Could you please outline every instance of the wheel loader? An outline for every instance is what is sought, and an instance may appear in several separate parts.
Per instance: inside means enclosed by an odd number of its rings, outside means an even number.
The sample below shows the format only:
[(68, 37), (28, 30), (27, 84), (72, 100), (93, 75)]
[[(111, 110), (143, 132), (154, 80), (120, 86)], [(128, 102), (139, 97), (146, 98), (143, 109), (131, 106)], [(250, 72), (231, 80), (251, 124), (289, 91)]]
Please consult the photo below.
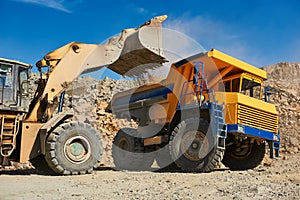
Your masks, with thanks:
[(222, 161), (225, 166), (235, 170), (252, 169), (261, 163), (265, 155), (266, 142), (270, 149), (270, 157), (279, 156), (280, 137), (278, 127), (278, 113), (274, 105), (268, 102), (270, 92), (264, 89), (262, 84), (266, 78), (266, 72), (215, 49), (210, 51), (200, 53), (178, 61), (172, 64), (167, 77), (160, 82), (131, 89), (114, 95), (106, 111), (116, 114), (116, 118), (126, 118), (135, 120), (138, 124), (138, 129), (128, 128), (121, 129), (114, 139), (112, 153), (116, 168), (130, 170), (153, 170), (152, 166), (155, 160), (160, 169), (173, 169), (191, 172), (207, 172), (215, 169)]
[[(87, 123), (74, 121), (74, 115), (64, 110), (64, 90), (71, 84), (73, 80), (81, 74), (91, 72), (106, 67), (121, 75), (125, 74), (134, 76), (135, 74), (154, 67), (153, 63), (158, 66), (166, 62), (161, 45), (161, 25), (167, 16), (159, 16), (151, 19), (137, 28), (125, 29), (118, 35), (111, 38), (104, 44), (87, 44), (76, 42), (72, 42), (45, 55), (43, 59), (36, 63), (40, 76), (37, 89), (32, 100), (28, 104), (28, 72), (31, 66), (21, 62), (0, 58), (0, 84), (1, 89), (0, 116), (0, 165), (8, 165), (10, 161), (16, 161), (22, 163), (29, 161), (39, 170), (48, 173), (69, 175), (90, 173), (94, 168), (98, 167), (102, 154), (101, 133), (99, 133)], [(138, 65), (144, 65), (143, 70), (138, 72), (132, 70)]]

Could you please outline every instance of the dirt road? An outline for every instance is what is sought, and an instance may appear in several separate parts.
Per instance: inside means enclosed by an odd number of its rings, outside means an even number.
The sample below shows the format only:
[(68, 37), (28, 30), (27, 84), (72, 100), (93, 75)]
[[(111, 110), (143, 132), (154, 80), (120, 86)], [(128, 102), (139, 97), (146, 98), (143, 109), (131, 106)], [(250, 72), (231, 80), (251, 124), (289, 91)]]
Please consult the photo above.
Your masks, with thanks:
[(284, 159), (269, 161), (253, 170), (241, 171), (231, 171), (225, 168), (222, 168), (210, 173), (203, 173), (157, 172), (125, 172), (115, 171), (110, 168), (100, 168), (91, 174), (79, 176), (51, 176), (39, 175), (34, 170), (20, 171), (0, 171), (0, 200), (11, 199), (239, 199), (243, 200), (248, 199), (300, 199), (300, 153)]

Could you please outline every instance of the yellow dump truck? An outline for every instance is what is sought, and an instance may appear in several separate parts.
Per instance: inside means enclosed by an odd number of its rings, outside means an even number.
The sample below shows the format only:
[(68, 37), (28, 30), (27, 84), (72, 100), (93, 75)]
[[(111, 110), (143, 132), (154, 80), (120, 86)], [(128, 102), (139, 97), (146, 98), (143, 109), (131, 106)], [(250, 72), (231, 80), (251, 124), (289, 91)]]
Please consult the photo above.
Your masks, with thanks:
[(213, 49), (205, 53), (200, 53), (173, 63), (166, 78), (159, 83), (143, 86), (115, 94), (111, 102), (108, 110), (114, 113), (117, 117), (133, 119), (138, 123), (138, 129), (126, 128), (119, 131), (114, 140), (113, 151), (113, 156), (116, 167), (121, 169), (136, 170), (150, 170), (154, 160), (161, 168), (178, 167), (185, 171), (194, 171), (205, 172), (213, 170), (221, 161), (231, 169), (250, 169), (259, 165), (264, 158), (266, 145), (268, 143), (271, 157), (278, 156), (280, 139), (278, 127), (278, 114), (274, 105), (268, 102), (268, 92), (264, 90), (263, 83), (266, 79), (266, 72), (217, 50)]

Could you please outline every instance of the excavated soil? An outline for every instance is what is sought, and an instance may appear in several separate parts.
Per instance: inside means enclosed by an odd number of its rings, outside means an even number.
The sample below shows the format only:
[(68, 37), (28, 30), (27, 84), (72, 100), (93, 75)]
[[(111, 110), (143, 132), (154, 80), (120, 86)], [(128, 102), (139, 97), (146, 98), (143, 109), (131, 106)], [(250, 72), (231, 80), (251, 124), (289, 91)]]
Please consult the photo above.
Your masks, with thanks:
[(288, 158), (275, 160), (260, 166), (253, 170), (241, 171), (231, 171), (224, 167), (210, 173), (189, 173), (167, 172), (132, 172), (114, 171), (109, 168), (100, 168), (89, 175), (71, 176), (53, 176), (37, 175), (34, 170), (20, 171), (2, 171), (0, 181), (0, 199), (6, 200), (13, 199), (118, 199), (223, 199), (238, 199), (242, 200), (251, 199), (284, 199), (288, 200), (295, 199), (300, 199), (300, 178), (299, 174), (300, 154), (296, 154)]

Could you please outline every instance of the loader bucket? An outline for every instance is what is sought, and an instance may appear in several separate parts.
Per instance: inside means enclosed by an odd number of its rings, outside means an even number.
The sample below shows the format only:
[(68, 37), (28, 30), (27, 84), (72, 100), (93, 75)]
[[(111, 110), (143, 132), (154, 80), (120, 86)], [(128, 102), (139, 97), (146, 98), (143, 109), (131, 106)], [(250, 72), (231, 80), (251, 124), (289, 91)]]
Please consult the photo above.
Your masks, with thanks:
[(135, 76), (145, 72), (149, 69), (153, 69), (160, 66), (167, 61), (163, 54), (162, 43), (162, 31), (161, 24), (166, 18), (166, 16), (160, 16), (152, 19), (136, 29), (127, 29), (123, 30), (121, 34), (116, 38), (112, 38), (108, 43), (108, 45), (115, 42), (115, 40), (124, 40), (123, 48), (119, 57), (116, 61), (109, 65), (108, 68), (112, 70), (121, 75), (131, 76)]

